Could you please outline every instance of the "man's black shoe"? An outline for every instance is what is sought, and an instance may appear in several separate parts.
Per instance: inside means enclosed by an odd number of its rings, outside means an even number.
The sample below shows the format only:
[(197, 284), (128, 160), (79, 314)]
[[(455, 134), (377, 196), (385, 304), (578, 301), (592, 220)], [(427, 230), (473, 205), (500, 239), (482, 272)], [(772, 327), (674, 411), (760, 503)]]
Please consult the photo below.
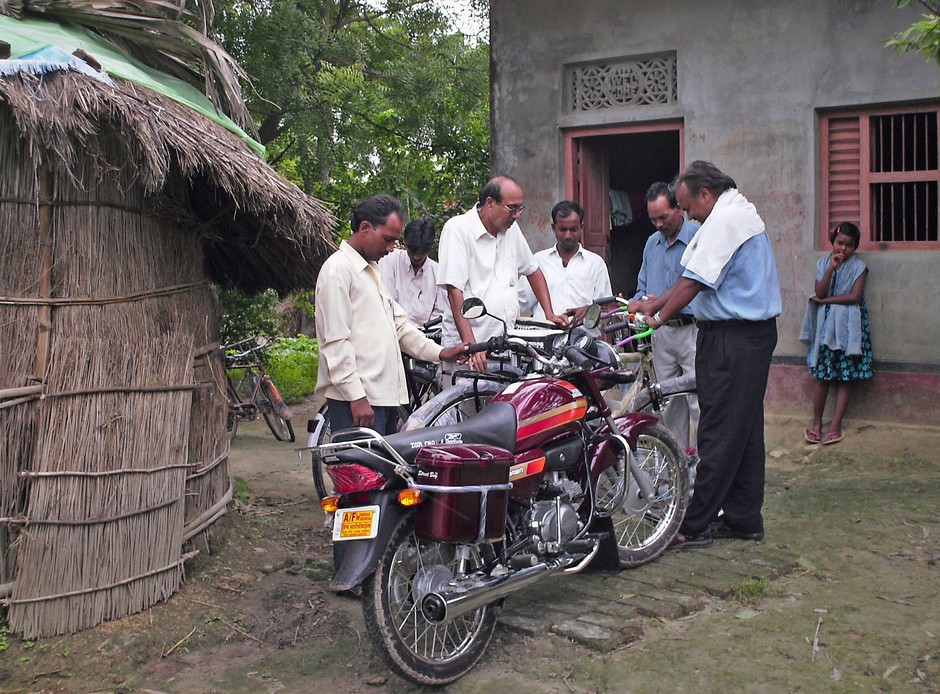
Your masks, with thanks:
[(677, 534), (668, 547), (668, 549), (679, 549), (702, 548), (708, 547), (712, 545), (713, 541), (712, 537), (705, 534), (695, 536), (687, 535)]
[(706, 534), (714, 539), (737, 539), (751, 541), (760, 541), (764, 539), (764, 531), (750, 533), (736, 530), (731, 528), (722, 520), (717, 520), (710, 525)]

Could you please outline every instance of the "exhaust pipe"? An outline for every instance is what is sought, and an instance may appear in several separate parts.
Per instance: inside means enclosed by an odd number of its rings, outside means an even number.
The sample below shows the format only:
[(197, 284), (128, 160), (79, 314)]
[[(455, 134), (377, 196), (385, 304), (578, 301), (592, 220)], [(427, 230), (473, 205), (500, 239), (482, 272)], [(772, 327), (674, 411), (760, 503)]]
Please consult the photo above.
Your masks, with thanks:
[(461, 615), (470, 612), (550, 575), (572, 563), (574, 557), (565, 557), (550, 563), (542, 563), (499, 576), (480, 579), (470, 586), (463, 585), (451, 587), (427, 594), (421, 602), (422, 613), (428, 621), (437, 624), (448, 622)]

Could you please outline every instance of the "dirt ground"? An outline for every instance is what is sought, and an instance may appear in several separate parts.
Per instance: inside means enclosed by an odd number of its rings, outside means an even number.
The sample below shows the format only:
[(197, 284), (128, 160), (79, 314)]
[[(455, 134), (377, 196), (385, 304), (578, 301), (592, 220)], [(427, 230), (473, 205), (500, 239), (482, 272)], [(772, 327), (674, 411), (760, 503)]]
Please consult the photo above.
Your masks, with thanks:
[[(596, 652), (550, 634), (531, 636), (500, 627), (480, 665), (447, 691), (462, 693), (503, 691), (574, 692), (677, 691), (820, 692), (824, 691), (937, 692), (940, 678), (940, 429), (849, 421), (844, 442), (828, 447), (806, 446), (801, 439), (805, 421), (767, 419), (768, 460), (765, 544), (798, 556), (797, 569), (736, 598), (711, 600), (696, 613), (672, 620), (645, 620), (641, 639), (611, 652)], [(331, 557), (329, 537), (312, 488), (308, 457), (298, 457), (291, 444), (276, 442), (261, 421), (242, 425), (232, 446), (232, 471), (239, 479), (236, 504), (197, 546), (201, 554), (187, 565), (187, 582), (173, 599), (142, 613), (72, 635), (29, 642), (0, 634), (0, 692), (408, 692), (417, 690), (388, 672), (367, 642), (359, 602), (330, 594)], [(295, 425), (300, 437), (313, 404), (298, 409)], [(565, 578), (576, 591), (579, 576)]]

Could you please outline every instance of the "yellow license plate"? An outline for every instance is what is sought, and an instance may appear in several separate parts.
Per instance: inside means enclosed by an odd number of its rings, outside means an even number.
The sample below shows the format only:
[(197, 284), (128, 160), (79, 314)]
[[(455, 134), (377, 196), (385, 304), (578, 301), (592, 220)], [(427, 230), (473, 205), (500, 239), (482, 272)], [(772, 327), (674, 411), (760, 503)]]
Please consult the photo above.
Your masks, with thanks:
[(336, 510), (333, 528), (333, 542), (360, 539), (371, 539), (376, 537), (379, 518), (379, 505), (343, 509)]

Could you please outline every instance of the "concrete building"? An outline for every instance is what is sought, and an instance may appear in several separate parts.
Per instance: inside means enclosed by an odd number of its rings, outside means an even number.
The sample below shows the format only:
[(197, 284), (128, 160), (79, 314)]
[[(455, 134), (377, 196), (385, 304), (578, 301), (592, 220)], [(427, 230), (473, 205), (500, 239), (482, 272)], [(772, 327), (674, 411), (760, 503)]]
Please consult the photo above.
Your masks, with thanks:
[(696, 159), (708, 159), (732, 176), (766, 221), (775, 249), (784, 300), (767, 410), (810, 416), (811, 383), (798, 335), (818, 256), (829, 251), (828, 230), (841, 221), (855, 221), (864, 232), (860, 253), (871, 269), (866, 291), (872, 325), (877, 377), (855, 391), (848, 417), (935, 423), (940, 389), (940, 296), (936, 271), (940, 263), (939, 66), (915, 54), (898, 54), (883, 42), (919, 18), (918, 8), (897, 9), (887, 0), (795, 0), (773, 3), (756, 0), (664, 0), (654, 3), (613, 0), (491, 0), (493, 171), (515, 176), (525, 187), (527, 210), (521, 224), (534, 250), (553, 244), (549, 214), (553, 202), (568, 196), (586, 207), (586, 246), (608, 257), (615, 290), (633, 291), (645, 239), (654, 230), (645, 214), (644, 190), (652, 181), (672, 179), (682, 165)]

